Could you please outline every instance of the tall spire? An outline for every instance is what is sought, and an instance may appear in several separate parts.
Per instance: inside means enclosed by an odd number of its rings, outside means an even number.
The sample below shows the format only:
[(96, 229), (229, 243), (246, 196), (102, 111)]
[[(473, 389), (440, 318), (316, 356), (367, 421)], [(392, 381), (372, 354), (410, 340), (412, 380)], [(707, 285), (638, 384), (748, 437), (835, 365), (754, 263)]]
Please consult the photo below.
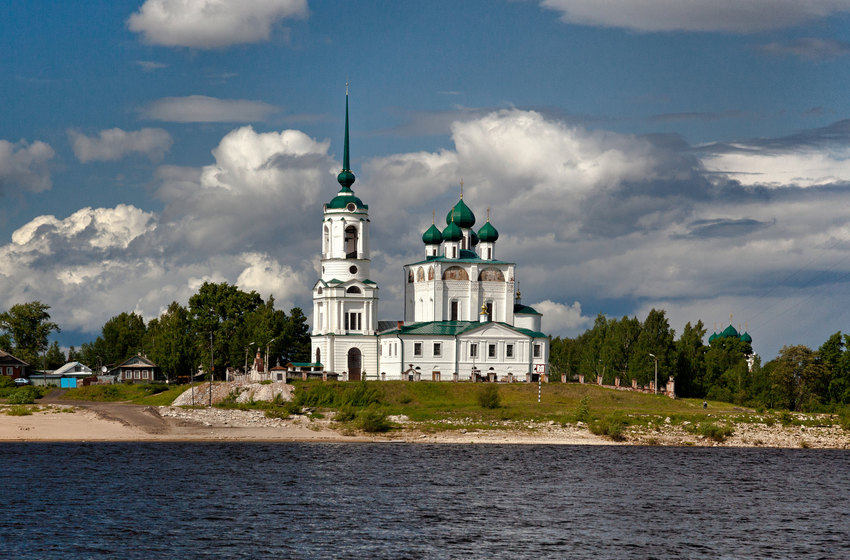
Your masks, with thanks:
[(345, 116), (344, 147), (343, 162), (343, 168), (337, 178), (341, 186), (341, 192), (351, 192), (351, 186), (355, 181), (355, 177), (353, 173), (350, 169), (349, 142), (349, 94), (348, 89), (349, 85), (346, 81)]

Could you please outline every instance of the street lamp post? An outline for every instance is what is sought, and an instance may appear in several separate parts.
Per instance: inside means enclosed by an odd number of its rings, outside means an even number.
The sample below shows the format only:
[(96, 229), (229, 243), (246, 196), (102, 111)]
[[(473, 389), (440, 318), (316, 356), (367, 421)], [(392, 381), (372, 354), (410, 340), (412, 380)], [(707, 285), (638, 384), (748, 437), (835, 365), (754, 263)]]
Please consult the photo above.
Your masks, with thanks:
[(243, 373), (247, 375), (248, 371), (248, 353), (251, 347), (251, 346), (255, 345), (255, 342), (251, 342), (247, 347), (246, 345), (245, 354), (245, 367), (243, 371)]
[(268, 379), (272, 379), (269, 371), (269, 358), (268, 360), (270, 344), (274, 341), (276, 340), (276, 338), (272, 338), (272, 339), (268, 341), (267, 346), (265, 358), (265, 372), (267, 376), (268, 374)]
[(658, 360), (657, 356), (651, 353), (648, 355), (654, 358), (655, 366), (655, 373), (654, 394), (658, 395), (657, 394), (658, 376)]

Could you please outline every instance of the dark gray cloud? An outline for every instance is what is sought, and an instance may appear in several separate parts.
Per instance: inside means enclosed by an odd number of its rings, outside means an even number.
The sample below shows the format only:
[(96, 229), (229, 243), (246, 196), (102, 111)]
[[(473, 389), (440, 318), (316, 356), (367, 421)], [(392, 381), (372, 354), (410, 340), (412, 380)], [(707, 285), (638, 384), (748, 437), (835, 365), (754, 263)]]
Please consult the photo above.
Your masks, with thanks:
[(745, 218), (739, 219), (716, 218), (714, 219), (706, 219), (696, 220), (688, 224), (690, 230), (688, 237), (705, 239), (710, 238), (725, 238), (742, 237), (771, 226), (775, 222), (768, 222)]

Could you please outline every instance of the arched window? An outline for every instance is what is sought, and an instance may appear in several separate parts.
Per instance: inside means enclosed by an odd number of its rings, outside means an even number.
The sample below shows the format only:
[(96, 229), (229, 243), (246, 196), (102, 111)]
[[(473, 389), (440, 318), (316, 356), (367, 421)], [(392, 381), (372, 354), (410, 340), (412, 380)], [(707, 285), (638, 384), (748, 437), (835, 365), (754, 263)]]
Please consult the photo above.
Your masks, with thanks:
[(434, 279), (434, 267), (432, 266), (430, 266), (428, 270), (428, 280), (430, 281)]
[(318, 364), (319, 363), (321, 363), (321, 353), (320, 348), (316, 348), (315, 362)]
[(323, 229), (323, 253), (326, 253), (330, 252), (330, 235), (329, 228), (326, 224)]
[(408, 283), (412, 283), (414, 281), (414, 277), (413, 272), (411, 269), (408, 274)]
[(416, 278), (417, 282), (420, 282), (425, 280), (424, 268), (420, 267), (417, 270)]
[(318, 295), (323, 293), (323, 289), (320, 285), (317, 290)]
[(479, 274), (479, 281), (496, 281), (503, 282), (505, 281), (503, 273), (499, 269), (492, 267), (482, 270)]
[(344, 238), (346, 258), (357, 258), (357, 247), (358, 235), (357, 228), (353, 225), (345, 228), (344, 233)]
[(452, 266), (445, 270), (443, 274), (443, 280), (469, 280), (468, 274), (466, 270), (458, 266)]
[(356, 286), (350, 286), (346, 291), (346, 293), (351, 294), (361, 294), (362, 292), (360, 288)]

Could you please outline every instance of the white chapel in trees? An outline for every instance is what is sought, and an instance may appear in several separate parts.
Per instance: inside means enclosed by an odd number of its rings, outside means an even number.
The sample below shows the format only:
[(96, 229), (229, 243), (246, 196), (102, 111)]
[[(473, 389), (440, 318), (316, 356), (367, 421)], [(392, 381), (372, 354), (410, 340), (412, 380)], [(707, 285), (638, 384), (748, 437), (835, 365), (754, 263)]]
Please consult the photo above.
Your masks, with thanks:
[(549, 339), (541, 330), (542, 314), (522, 304), (515, 279), (516, 264), (497, 259), (498, 232), (488, 219), (476, 232), (476, 217), (461, 197), (446, 217), (446, 225), (442, 230), (433, 223), (423, 235), (424, 251), (423, 259), (404, 266), (404, 321), (378, 321), (378, 285), (370, 279), (369, 208), (352, 190), (355, 179), (349, 163), (348, 99), (346, 95), (346, 111), (343, 168), (337, 177), (341, 189), (323, 208), (321, 256), (321, 276), (313, 289), (313, 320), (311, 360), (326, 371), (339, 374), (341, 379), (358, 380), (363, 378), (450, 381), (485, 379), (503, 381), (536, 381), (538, 374), (546, 372), (549, 355)]

